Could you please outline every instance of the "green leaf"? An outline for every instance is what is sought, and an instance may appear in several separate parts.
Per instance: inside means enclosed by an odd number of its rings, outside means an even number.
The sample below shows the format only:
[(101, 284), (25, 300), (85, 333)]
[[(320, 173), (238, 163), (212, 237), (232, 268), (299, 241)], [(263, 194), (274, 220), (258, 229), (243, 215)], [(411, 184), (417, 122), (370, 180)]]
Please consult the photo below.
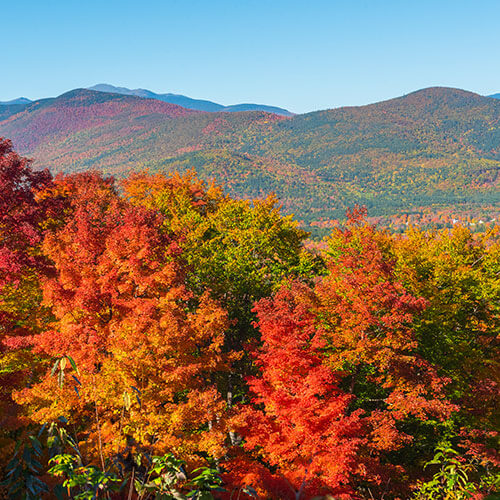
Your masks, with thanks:
[(79, 371), (77, 366), (75, 362), (71, 356), (67, 355), (66, 357), (69, 361), (74, 371), (79, 375)]

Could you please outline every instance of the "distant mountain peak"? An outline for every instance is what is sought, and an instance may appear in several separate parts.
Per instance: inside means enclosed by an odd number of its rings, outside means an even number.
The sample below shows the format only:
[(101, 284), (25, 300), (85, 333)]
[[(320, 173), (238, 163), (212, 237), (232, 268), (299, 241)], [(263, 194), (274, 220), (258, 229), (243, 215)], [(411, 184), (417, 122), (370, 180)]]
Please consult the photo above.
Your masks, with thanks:
[(402, 96), (402, 97), (396, 99), (405, 100), (409, 102), (422, 103), (426, 102), (445, 103), (451, 104), (453, 103), (462, 104), (469, 101), (478, 101), (484, 99), (484, 97), (476, 93), (456, 88), (446, 87), (439, 87), (430, 87), (421, 89)]
[(128, 93), (133, 92), (133, 91), (124, 87), (116, 87), (108, 84), (102, 83), (101, 83), (88, 88), (90, 90), (100, 91), (101, 92), (120, 93), (124, 94)]
[(90, 90), (127, 95), (131, 95), (144, 98), (150, 98), (178, 105), (190, 109), (208, 112), (230, 112), (253, 111), (264, 111), (284, 116), (294, 116), (291, 112), (282, 108), (260, 104), (248, 103), (244, 103), (226, 106), (211, 101), (199, 99), (195, 99), (179, 94), (167, 93), (159, 94), (146, 89), (131, 89), (123, 87), (118, 87), (105, 83), (101, 83), (88, 88)]
[(77, 88), (64, 93), (55, 98), (36, 101), (38, 103), (65, 103), (72, 106), (81, 106), (83, 107), (96, 104), (116, 101), (121, 106), (137, 106), (145, 108), (151, 111), (168, 115), (171, 114), (175, 116), (196, 113), (196, 110), (188, 109), (179, 105), (147, 97), (141, 97), (131, 94), (124, 94), (113, 92), (107, 92), (84, 88)]
[(32, 101), (29, 99), (24, 97), (20, 97), (9, 101), (0, 101), (0, 105), (19, 105), (30, 104)]
[(468, 96), (479, 96), (479, 94), (470, 91), (452, 87), (438, 86), (433, 86), (420, 89), (409, 93), (405, 96), (416, 95), (425, 95), (433, 97), (437, 97), (447, 95), (454, 95), (463, 97)]
[(455, 109), (459, 109), (471, 105), (480, 105), (489, 99), (476, 93), (460, 89), (448, 87), (439, 87), (435, 86), (421, 89), (412, 92), (405, 95), (377, 103), (371, 104), (368, 106), (382, 106), (388, 109), (399, 108), (402, 106), (410, 106), (413, 108), (417, 108), (431, 112), (444, 106)]
[(61, 99), (77, 97), (84, 96), (90, 96), (95, 95), (95, 91), (89, 90), (91, 89), (80, 88), (76, 88), (63, 93), (57, 97), (57, 99)]

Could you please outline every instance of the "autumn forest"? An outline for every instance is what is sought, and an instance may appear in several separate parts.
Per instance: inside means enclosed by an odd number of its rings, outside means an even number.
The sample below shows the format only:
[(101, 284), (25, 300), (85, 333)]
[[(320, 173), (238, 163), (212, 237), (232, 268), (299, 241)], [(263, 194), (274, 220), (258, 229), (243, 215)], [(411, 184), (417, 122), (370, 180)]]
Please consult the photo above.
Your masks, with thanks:
[(227, 195), (224, 186), (200, 180), (192, 169), (182, 174), (135, 172), (117, 179), (94, 171), (52, 175), (15, 152), (9, 140), (0, 140), (0, 449), (1, 491), (5, 498), (210, 499), (473, 499), (493, 498), (498, 489), (498, 336), (500, 332), (500, 241), (498, 224), (476, 233), (464, 225), (426, 230), (409, 224), (403, 233), (372, 224), (363, 205), (354, 205), (321, 243), (313, 241), (292, 215), (284, 215), (274, 194), (246, 201)]
[(35, 159), (36, 168), (48, 168), (52, 172), (74, 173), (94, 169), (122, 178), (135, 171), (147, 170), (169, 175), (194, 169), (200, 179), (209, 182), (214, 179), (223, 185), (225, 192), (236, 198), (262, 198), (274, 191), (279, 198), (285, 214), (291, 214), (316, 237), (326, 236), (332, 226), (345, 215), (345, 211), (357, 204), (367, 206), (369, 217), (402, 231), (410, 221), (448, 228), (457, 218), (476, 230), (480, 220), (485, 224), (499, 218), (500, 154), (500, 100), (453, 88), (434, 87), (420, 90), (400, 97), (364, 106), (331, 109), (286, 117), (263, 111), (230, 112), (201, 112), (154, 99), (85, 89), (75, 89), (56, 97), (23, 104), (0, 105), (0, 135), (11, 139), (20, 153)]

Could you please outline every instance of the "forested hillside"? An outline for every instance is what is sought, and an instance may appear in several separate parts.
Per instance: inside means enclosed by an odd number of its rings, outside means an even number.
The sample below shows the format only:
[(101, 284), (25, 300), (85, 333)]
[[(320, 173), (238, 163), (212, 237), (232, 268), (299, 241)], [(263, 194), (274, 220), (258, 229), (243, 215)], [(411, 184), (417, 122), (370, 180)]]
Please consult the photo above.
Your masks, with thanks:
[(37, 159), (36, 165), (57, 171), (74, 172), (92, 168), (121, 175), (147, 167), (154, 171), (167, 172), (194, 167), (201, 178), (207, 180), (213, 176), (225, 185), (232, 196), (248, 197), (273, 189), (289, 211), (306, 222), (342, 217), (346, 208), (356, 203), (365, 204), (373, 216), (398, 214), (428, 207), (459, 212), (468, 208), (494, 207), (499, 202), (500, 134), (500, 101), (461, 90), (445, 88), (429, 88), (395, 99), (367, 106), (334, 109), (286, 118), (263, 112), (228, 113), (197, 113), (153, 100), (84, 90), (74, 91), (55, 99), (38, 101), (19, 112), (7, 105), (0, 126), (0, 134), (11, 137), (19, 150)]
[[(354, 206), (345, 224), (336, 228), (316, 251), (305, 245), (307, 234), (292, 217), (281, 214), (275, 197), (262, 195), (252, 202), (228, 197), (219, 186), (205, 184), (194, 175), (130, 174), (119, 181), (92, 171), (53, 177), (47, 170), (37, 171), (4, 140), (0, 140), (0, 478), (0, 493), (9, 500), (62, 499), (150, 500), (154, 499), (201, 500), (393, 500), (494, 499), (500, 488), (498, 433), (499, 410), (500, 258), (499, 225), (477, 235), (458, 223), (452, 230), (428, 231), (410, 227), (403, 236), (367, 223), (365, 208)], [(232, 157), (220, 159), (230, 172)]]

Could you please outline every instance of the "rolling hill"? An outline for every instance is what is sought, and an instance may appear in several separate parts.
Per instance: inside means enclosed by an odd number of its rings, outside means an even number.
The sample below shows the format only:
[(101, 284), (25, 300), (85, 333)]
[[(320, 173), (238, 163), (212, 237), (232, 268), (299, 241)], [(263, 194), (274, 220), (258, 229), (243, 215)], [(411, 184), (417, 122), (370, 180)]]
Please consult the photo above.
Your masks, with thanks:
[(195, 168), (202, 178), (214, 178), (226, 184), (228, 191), (237, 196), (259, 196), (273, 189), (282, 200), (285, 209), (306, 222), (342, 217), (346, 207), (359, 203), (366, 204), (372, 215), (391, 215), (424, 207), (457, 209), (463, 206), (497, 206), (500, 199), (500, 101), (461, 90), (448, 88), (429, 88), (394, 99), (366, 106), (341, 108), (287, 117), (260, 111), (226, 113), (222, 112), (197, 112), (153, 99), (79, 89), (53, 99), (37, 101), (19, 111), (0, 118), (0, 136), (10, 137), (19, 151), (36, 159), (36, 165), (59, 171), (74, 171), (96, 168), (118, 175), (145, 168), (166, 172)]
[(226, 106), (207, 100), (194, 99), (183, 95), (168, 93), (162, 94), (158, 94), (146, 89), (130, 89), (122, 87), (117, 87), (107, 84), (98, 84), (89, 88), (89, 90), (93, 90), (110, 93), (117, 93), (127, 95), (134, 95), (140, 97), (156, 99), (165, 102), (178, 105), (190, 109), (209, 112), (216, 112), (263, 111), (270, 112), (284, 116), (292, 116), (293, 114), (285, 109), (273, 106), (259, 104), (245, 103)]

